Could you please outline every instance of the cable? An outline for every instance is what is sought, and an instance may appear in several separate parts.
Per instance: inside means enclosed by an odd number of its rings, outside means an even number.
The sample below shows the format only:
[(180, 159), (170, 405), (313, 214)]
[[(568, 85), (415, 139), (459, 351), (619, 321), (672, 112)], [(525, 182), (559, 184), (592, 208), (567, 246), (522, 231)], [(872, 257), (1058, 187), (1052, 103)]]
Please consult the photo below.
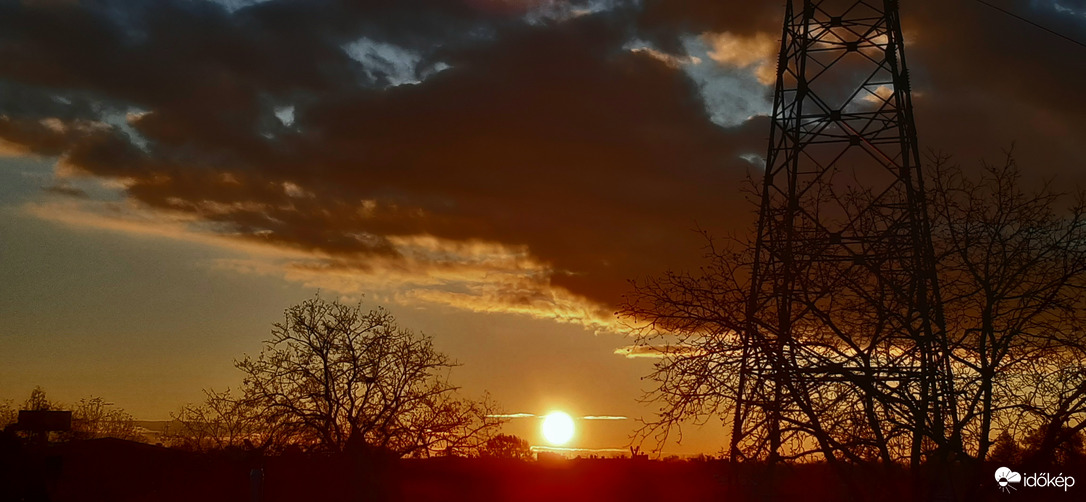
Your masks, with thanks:
[(1005, 9), (992, 4), (984, 0), (974, 0), (977, 2), (1015, 18), (1066, 40), (1080, 46), (1086, 48), (1086, 43), (1077, 40), (1021, 16)]

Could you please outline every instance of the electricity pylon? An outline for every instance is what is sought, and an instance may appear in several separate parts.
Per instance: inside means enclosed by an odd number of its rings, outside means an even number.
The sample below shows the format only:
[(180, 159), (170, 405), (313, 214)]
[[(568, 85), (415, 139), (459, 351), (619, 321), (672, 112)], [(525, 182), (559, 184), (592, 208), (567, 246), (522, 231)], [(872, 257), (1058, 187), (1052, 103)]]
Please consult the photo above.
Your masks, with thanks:
[(894, 404), (884, 413), (920, 421), (912, 437), (911, 457), (917, 460), (923, 443), (942, 436), (954, 413), (944, 328), (923, 184), (897, 0), (786, 0), (768, 152), (766, 160), (745, 333), (741, 333), (745, 353), (733, 426), (731, 457), (741, 457), (740, 445), (753, 431), (743, 425), (756, 415), (764, 433), (761, 450), (774, 460), (780, 457), (783, 424), (805, 423), (827, 412), (823, 386), (839, 386), (832, 392), (880, 393)]

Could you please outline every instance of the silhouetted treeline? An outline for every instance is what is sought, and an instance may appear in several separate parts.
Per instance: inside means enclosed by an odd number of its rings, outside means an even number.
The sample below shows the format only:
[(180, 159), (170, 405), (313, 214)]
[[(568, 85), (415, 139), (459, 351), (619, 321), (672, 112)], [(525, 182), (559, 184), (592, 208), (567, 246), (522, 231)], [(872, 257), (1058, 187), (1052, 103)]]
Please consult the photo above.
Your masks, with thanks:
[[(894, 272), (896, 283), (870, 271), (891, 260), (812, 260), (795, 265), (805, 287), (787, 304), (796, 308), (787, 335), (776, 336), (752, 327), (777, 319), (767, 306), (751, 303), (751, 271), (755, 268), (754, 242), (737, 239), (723, 246), (710, 242), (706, 265), (698, 271), (669, 273), (639, 282), (619, 313), (637, 323), (640, 344), (662, 356), (649, 376), (659, 384), (647, 398), (660, 404), (661, 413), (641, 433), (660, 440), (685, 421), (725, 416), (732, 424), (731, 453), (735, 458), (808, 462), (906, 464), (969, 462), (977, 464), (992, 458), (997, 437), (1004, 436), (1004, 450), (1032, 449), (1035, 454), (1017, 460), (1050, 468), (1080, 450), (1086, 425), (1086, 248), (1086, 191), (1067, 195), (1051, 183), (1030, 187), (1009, 152), (1001, 165), (984, 164), (979, 174), (966, 171), (939, 155), (931, 159), (926, 197), (942, 315), (928, 321), (913, 313), (924, 310), (912, 303), (909, 270)], [(871, 194), (858, 188), (847, 200), (871, 220), (857, 219), (854, 225), (886, 228), (893, 213), (862, 212), (873, 203)], [(877, 250), (880, 239), (865, 244)]]
[(91, 396), (83, 398), (71, 405), (51, 401), (40, 386), (33, 389), (26, 400), (19, 404), (9, 401), (0, 401), (0, 430), (11, 427), (14, 433), (25, 438), (30, 431), (17, 430), (19, 411), (64, 411), (71, 412), (70, 430), (51, 432), (46, 439), (56, 441), (103, 438), (107, 437), (138, 441), (146, 440), (145, 431), (140, 428), (133, 417), (123, 409), (105, 401), (102, 397)]
[[(444, 500), (499, 501), (740, 501), (781, 500), (825, 501), (852, 500), (854, 493), (846, 492), (831, 469), (824, 463), (768, 466), (760, 463), (732, 464), (723, 460), (664, 461), (620, 459), (579, 459), (544, 462), (488, 458), (461, 458), (401, 459), (372, 452), (265, 455), (236, 447), (210, 453), (198, 453), (114, 439), (72, 441), (39, 449), (27, 448), (7, 435), (0, 442), (0, 500), (103, 501), (253, 501), (254, 483), (259, 483), (260, 501), (425, 501)], [(906, 469), (880, 469), (852, 465), (853, 475), (870, 498), (886, 502), (911, 499), (915, 496), (911, 473)], [(975, 500), (1007, 501), (1038, 500), (1073, 500), (1074, 490), (1066, 494), (1056, 489), (1020, 490), (1009, 495), (999, 491), (993, 480), (986, 483)], [(961, 486), (970, 482), (968, 476), (954, 476), (954, 470), (947, 473)]]

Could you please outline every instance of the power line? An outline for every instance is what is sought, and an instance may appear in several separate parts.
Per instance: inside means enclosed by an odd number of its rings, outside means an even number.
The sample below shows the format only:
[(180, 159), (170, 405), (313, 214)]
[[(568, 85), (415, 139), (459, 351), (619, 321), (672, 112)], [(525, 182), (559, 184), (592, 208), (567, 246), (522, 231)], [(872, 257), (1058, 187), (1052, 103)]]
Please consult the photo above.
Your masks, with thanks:
[(994, 9), (1049, 33), (1057, 36), (1082, 47), (1086, 48), (1086, 44), (1063, 34), (1010, 11), (992, 4), (984, 0), (975, 0), (975, 1), (988, 7)]

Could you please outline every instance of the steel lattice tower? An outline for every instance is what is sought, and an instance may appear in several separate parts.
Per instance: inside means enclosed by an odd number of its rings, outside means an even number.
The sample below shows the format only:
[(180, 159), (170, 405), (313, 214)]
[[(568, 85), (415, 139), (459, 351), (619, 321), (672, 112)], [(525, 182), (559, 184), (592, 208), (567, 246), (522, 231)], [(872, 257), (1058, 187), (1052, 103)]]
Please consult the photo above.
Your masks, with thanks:
[[(893, 394), (903, 405), (886, 413), (924, 415), (925, 437), (940, 436), (953, 410), (941, 409), (937, 396), (952, 396), (951, 382), (942, 380), (947, 361), (942, 319), (901, 28), (896, 0), (786, 0), (768, 152), (766, 159), (744, 343), (744, 354), (732, 439), (732, 459), (740, 455), (739, 444), (752, 433), (743, 425), (757, 412), (769, 432), (764, 440), (770, 460), (780, 454), (782, 419), (815, 411), (820, 386), (837, 384)], [(921, 432), (913, 438), (913, 452), (920, 448)]]

